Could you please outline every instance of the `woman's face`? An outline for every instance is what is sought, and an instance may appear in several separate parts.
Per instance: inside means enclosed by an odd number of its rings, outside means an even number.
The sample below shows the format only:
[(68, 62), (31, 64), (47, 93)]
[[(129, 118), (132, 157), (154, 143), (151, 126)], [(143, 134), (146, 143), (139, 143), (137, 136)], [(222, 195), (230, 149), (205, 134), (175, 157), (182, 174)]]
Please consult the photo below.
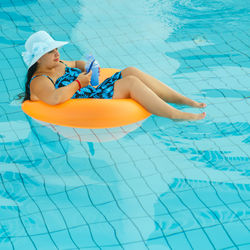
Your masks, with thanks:
[(40, 64), (50, 68), (51, 67), (55, 67), (58, 63), (60, 59), (60, 55), (58, 50), (57, 48), (53, 50), (52, 50), (41, 57), (38, 61), (39, 64), (40, 62)]

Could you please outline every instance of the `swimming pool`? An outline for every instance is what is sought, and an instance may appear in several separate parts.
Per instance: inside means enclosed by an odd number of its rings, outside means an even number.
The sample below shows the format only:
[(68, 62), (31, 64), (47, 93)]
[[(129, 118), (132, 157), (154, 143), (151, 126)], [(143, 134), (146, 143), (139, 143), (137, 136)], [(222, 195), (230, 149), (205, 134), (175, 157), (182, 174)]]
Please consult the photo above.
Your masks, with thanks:
[[(250, 98), (249, 77), (250, 73), (249, 46), (250, 37), (249, 1), (215, 0), (136, 0), (132, 1), (96, 0), (15, 0), (1, 0), (0, 70), (0, 179), (0, 249), (190, 249), (250, 249), (249, 227), (250, 223), (250, 181), (249, 177), (250, 163), (250, 111), (249, 106)], [(198, 122), (177, 122), (154, 116), (139, 124), (108, 130), (86, 130), (70, 129), (36, 122), (23, 114), (19, 102), (14, 99), (23, 89), (26, 69), (21, 57), (25, 40), (31, 33), (39, 30), (45, 30), (58, 40), (68, 40), (72, 43), (60, 49), (61, 55), (65, 60), (83, 59), (87, 53), (92, 52), (103, 67), (123, 68), (129, 66), (134, 66), (155, 76), (182, 93), (196, 100), (208, 103), (206, 119)], [(196, 111), (186, 107), (178, 107), (186, 111)]]

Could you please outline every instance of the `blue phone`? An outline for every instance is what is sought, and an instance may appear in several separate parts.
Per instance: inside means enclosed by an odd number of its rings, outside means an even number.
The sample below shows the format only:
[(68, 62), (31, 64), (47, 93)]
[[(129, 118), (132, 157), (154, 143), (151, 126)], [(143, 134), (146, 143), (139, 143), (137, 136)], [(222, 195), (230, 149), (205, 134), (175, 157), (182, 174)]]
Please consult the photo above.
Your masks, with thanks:
[(85, 74), (88, 74), (93, 66), (93, 65), (95, 61), (95, 58), (91, 63), (89, 67), (89, 68)]

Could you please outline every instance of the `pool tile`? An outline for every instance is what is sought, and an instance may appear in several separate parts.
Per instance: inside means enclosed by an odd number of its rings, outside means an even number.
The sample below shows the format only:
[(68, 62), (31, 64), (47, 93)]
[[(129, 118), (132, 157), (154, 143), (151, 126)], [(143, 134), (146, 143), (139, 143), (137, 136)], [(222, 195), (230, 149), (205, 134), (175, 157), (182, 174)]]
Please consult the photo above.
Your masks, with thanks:
[(57, 248), (61, 249), (66, 248), (71, 249), (69, 248), (73, 249), (77, 247), (79, 247), (74, 239), (74, 242), (73, 240), (74, 234), (74, 230), (70, 231), (70, 234), (69, 233), (66, 229), (62, 229), (57, 231), (51, 232), (51, 236), (57, 247)]
[(100, 223), (93, 225), (91, 225), (91, 231), (94, 239), (96, 243), (100, 246), (110, 245), (114, 245), (119, 244), (120, 238), (119, 240), (119, 235), (116, 234), (115, 227), (110, 223), (104, 222), (106, 223)]
[(225, 230), (221, 225), (218, 225), (216, 226), (205, 228), (205, 231), (210, 239), (212, 241), (215, 248), (218, 249), (226, 248), (232, 246), (233, 243), (232, 242), (228, 235), (228, 234)]
[(48, 246), (51, 250), (55, 249), (58, 249), (58, 247), (55, 242), (53, 242), (52, 238), (47, 235), (34, 235), (31, 237), (34, 242), (35, 245), (43, 248), (48, 248)]
[(244, 244), (248, 244), (249, 242), (249, 230), (239, 221), (235, 222), (233, 222), (225, 224), (224, 226), (231, 238), (234, 243), (234, 244), (239, 245)]
[(193, 249), (199, 249), (201, 248), (205, 250), (206, 249), (214, 249), (214, 245), (210, 238), (206, 234), (204, 230), (192, 230), (194, 231), (190, 231), (186, 232), (186, 234), (191, 244)]
[(192, 249), (192, 244), (191, 246), (189, 241), (188, 243), (187, 237), (188, 236), (186, 236), (182, 233), (180, 234), (170, 235), (167, 239), (171, 248), (174, 249)]
[(18, 238), (14, 240), (13, 239), (13, 244), (15, 249), (34, 249), (36, 247), (35, 243), (31, 241), (32, 240), (27, 237), (27, 238), (22, 237), (24, 238)]
[(122, 244), (127, 244), (131, 242), (145, 242), (145, 239), (143, 239), (143, 235), (141, 234), (140, 229), (133, 221), (129, 220), (123, 220), (118, 222), (119, 221), (112, 222), (112, 224), (116, 230), (117, 237)]

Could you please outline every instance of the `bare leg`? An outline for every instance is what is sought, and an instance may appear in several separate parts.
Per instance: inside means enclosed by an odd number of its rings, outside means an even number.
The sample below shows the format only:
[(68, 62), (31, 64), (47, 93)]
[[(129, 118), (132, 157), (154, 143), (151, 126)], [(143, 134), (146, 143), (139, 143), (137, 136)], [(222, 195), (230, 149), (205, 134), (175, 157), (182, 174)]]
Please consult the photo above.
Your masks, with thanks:
[(190, 113), (179, 111), (181, 110), (176, 109), (168, 104), (163, 100), (148, 87), (144, 84), (141, 80), (134, 76), (128, 76), (119, 80), (115, 83), (113, 99), (132, 98), (143, 106), (151, 113), (159, 116), (166, 117), (171, 119), (192, 120), (199, 120), (204, 118), (206, 114), (205, 113), (197, 114)]
[(122, 71), (122, 75), (123, 77), (130, 76), (135, 76), (138, 78), (162, 99), (167, 102), (186, 105), (199, 108), (203, 108), (207, 106), (206, 105), (205, 103), (199, 103), (182, 95), (171, 88), (157, 79), (141, 71), (134, 67), (128, 67)]

